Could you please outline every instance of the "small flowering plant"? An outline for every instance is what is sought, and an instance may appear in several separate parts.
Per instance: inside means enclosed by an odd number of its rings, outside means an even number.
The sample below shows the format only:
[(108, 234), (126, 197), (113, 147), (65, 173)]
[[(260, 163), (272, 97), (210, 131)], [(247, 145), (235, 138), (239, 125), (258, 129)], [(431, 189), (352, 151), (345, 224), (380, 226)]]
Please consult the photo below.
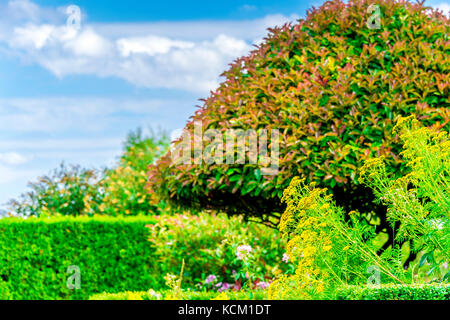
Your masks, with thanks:
[(244, 261), (244, 262), (252, 258), (251, 256), (252, 250), (253, 250), (251, 246), (247, 245), (240, 245), (242, 246), (238, 246), (236, 250), (236, 255), (238, 259)]
[(237, 262), (242, 264), (241, 272), (235, 273), (235, 279), (238, 280), (248, 281), (250, 286), (253, 280), (254, 276), (250, 271), (252, 266), (254, 262), (253, 248), (249, 245), (240, 245), (236, 247), (236, 256)]

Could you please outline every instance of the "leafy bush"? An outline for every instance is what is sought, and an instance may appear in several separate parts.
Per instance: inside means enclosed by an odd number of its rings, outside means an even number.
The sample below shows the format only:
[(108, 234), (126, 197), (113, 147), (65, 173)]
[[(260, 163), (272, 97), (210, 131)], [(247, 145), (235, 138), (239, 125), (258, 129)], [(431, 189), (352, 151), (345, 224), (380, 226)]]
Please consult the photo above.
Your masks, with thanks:
[[(253, 287), (260, 288), (265, 287), (275, 275), (292, 270), (293, 265), (282, 260), (284, 251), (284, 244), (276, 230), (252, 223), (244, 223), (242, 217), (235, 217), (229, 218), (224, 215), (213, 215), (206, 213), (199, 213), (198, 215), (178, 214), (172, 216), (166, 215), (156, 217), (156, 223), (149, 226), (150, 230), (149, 240), (154, 248), (161, 275), (175, 275), (179, 273), (184, 259), (185, 265), (183, 276), (183, 288), (193, 288), (217, 291), (233, 289), (239, 289), (248, 282), (247, 277), (251, 280)], [(244, 256), (244, 250), (252, 250), (249, 254)]]
[(149, 137), (144, 137), (139, 129), (129, 135), (125, 144), (125, 150), (120, 159), (118, 167), (107, 171), (104, 179), (100, 182), (99, 187), (103, 193), (102, 202), (99, 207), (99, 213), (114, 216), (123, 215), (133, 215), (154, 213), (163, 210), (165, 206), (164, 202), (158, 201), (157, 205), (151, 205), (151, 198), (156, 196), (148, 193), (146, 189), (147, 179), (147, 169), (149, 164), (151, 164), (164, 153), (166, 152), (168, 145), (168, 138), (163, 134), (156, 135), (152, 133)]
[(29, 183), (30, 191), (21, 195), (19, 199), (10, 201), (10, 215), (23, 216), (37, 216), (42, 215), (46, 216), (59, 214), (76, 216), (83, 215), (91, 215), (95, 212), (102, 197), (98, 192), (98, 183), (102, 176), (95, 170), (82, 168), (79, 166), (70, 165), (68, 166), (62, 163), (59, 168), (55, 169), (48, 175), (40, 177), (37, 182)]
[[(158, 289), (158, 276), (154, 260), (154, 249), (147, 243), (148, 229), (146, 225), (153, 223), (154, 219), (141, 217), (116, 218), (104, 217), (54, 217), (50, 218), (6, 218), (0, 220), (0, 280), (0, 295), (8, 294), (10, 299), (86, 299), (93, 294), (103, 292), (120, 292), (126, 290), (146, 290), (152, 287)], [(81, 288), (70, 290), (66, 284), (71, 273), (67, 273), (68, 266), (79, 266), (81, 274)]]
[[(265, 292), (260, 290), (261, 291), (229, 291), (225, 293), (218, 294), (217, 292), (209, 291), (183, 291), (180, 299), (185, 300), (210, 300), (214, 299), (225, 300), (261, 300), (265, 299)], [(102, 293), (91, 296), (89, 300), (163, 300), (172, 299), (172, 291), (164, 291), (156, 292), (152, 290), (139, 292), (123, 292), (115, 294)]]
[[(402, 153), (411, 172), (397, 180), (393, 175), (388, 175), (383, 160), (379, 158), (368, 160), (362, 169), (361, 181), (374, 188), (379, 200), (388, 206), (387, 221), (392, 224), (397, 224), (399, 232), (395, 234), (392, 246), (384, 249), (381, 255), (377, 254), (380, 245), (375, 230), (360, 212), (353, 211), (345, 215), (343, 209), (337, 206), (325, 189), (317, 188), (314, 183), (306, 184), (304, 179), (296, 177), (285, 191), (282, 200), (288, 204), (280, 223), (280, 230), (287, 241), (287, 253), (297, 265), (295, 275), (280, 278), (270, 286), (270, 297), (297, 294), (305, 297), (328, 296), (341, 284), (351, 284), (360, 285), (368, 280), (367, 270), (372, 266), (379, 270), (381, 282), (407, 284), (412, 282), (429, 280), (419, 272), (427, 261), (431, 266), (426, 275), (436, 281), (446, 281), (450, 275), (447, 271), (450, 251), (450, 141), (446, 132), (439, 133), (420, 126), (418, 121), (411, 118), (400, 118), (397, 125), (405, 149)], [(403, 270), (404, 253), (402, 245), (407, 240), (413, 242), (408, 251), (423, 252), (419, 264), (408, 270)], [(294, 293), (290, 290), (294, 282), (296, 288)]]
[(377, 287), (371, 287), (363, 286), (365, 287), (351, 286), (339, 288), (336, 293), (336, 299), (339, 300), (450, 300), (450, 285), (426, 284), (422, 284), (418, 285), (384, 285)]
[(151, 134), (145, 137), (140, 129), (135, 132), (131, 132), (128, 136), (124, 146), (124, 151), (119, 160), (118, 167), (102, 171), (61, 164), (60, 168), (54, 170), (48, 175), (42, 177), (36, 182), (29, 184), (31, 191), (25, 193), (17, 200), (10, 200), (10, 215), (19, 216), (34, 216), (72, 215), (72, 216), (101, 214), (114, 216), (123, 215), (134, 215), (154, 213), (165, 209), (165, 202), (159, 201), (157, 205), (150, 205), (151, 197), (155, 196), (146, 191), (147, 176), (146, 176), (147, 166), (155, 161), (168, 148), (168, 138), (163, 134)]
[[(250, 163), (250, 152), (246, 152), (245, 164), (208, 164), (204, 163), (180, 164), (172, 162), (170, 152), (150, 171), (151, 189), (178, 204), (193, 207), (220, 209), (229, 213), (253, 215), (274, 223), (285, 209), (278, 203), (283, 191), (295, 175), (333, 191), (336, 201), (347, 210), (376, 211), (381, 215), (385, 209), (373, 207), (371, 190), (359, 184), (357, 172), (365, 159), (375, 156), (385, 156), (388, 171), (405, 174), (405, 166), (398, 156), (400, 149), (398, 137), (391, 134), (394, 122), (398, 117), (413, 114), (424, 124), (440, 128), (449, 126), (450, 116), (447, 79), (450, 65), (447, 44), (449, 18), (420, 4), (390, 0), (353, 0), (347, 2), (336, 0), (327, 2), (318, 9), (309, 10), (306, 18), (293, 25), (289, 24), (272, 29), (264, 42), (247, 56), (237, 59), (224, 74), (226, 80), (205, 100), (204, 105), (192, 118), (185, 128), (192, 136), (195, 122), (202, 122), (204, 131), (214, 128), (224, 135), (228, 129), (281, 131), (279, 172), (272, 176), (261, 176), (261, 165)], [(367, 10), (372, 3), (379, 5), (381, 13), (381, 29), (370, 29), (366, 24), (371, 15)], [(214, 145), (215, 141), (203, 141), (204, 149)], [(174, 146), (184, 143), (180, 138)]]

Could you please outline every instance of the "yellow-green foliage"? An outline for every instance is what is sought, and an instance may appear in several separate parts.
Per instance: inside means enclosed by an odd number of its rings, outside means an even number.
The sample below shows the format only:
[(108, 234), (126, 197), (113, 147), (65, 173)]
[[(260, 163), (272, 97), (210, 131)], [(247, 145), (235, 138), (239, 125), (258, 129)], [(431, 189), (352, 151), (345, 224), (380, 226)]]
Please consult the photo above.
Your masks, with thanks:
[(97, 170), (81, 168), (80, 166), (68, 166), (63, 163), (47, 175), (38, 178), (36, 182), (29, 183), (29, 191), (21, 195), (19, 199), (10, 201), (9, 213), (13, 215), (24, 216), (36, 216), (69, 215), (73, 216), (90, 215), (98, 211), (98, 205), (102, 197), (98, 190), (98, 183), (101, 178), (101, 174)]
[[(402, 284), (429, 280), (446, 281), (449, 276), (448, 267), (450, 260), (450, 208), (449, 204), (450, 168), (450, 144), (447, 132), (438, 132), (421, 126), (413, 117), (399, 120), (395, 128), (404, 144), (403, 156), (410, 171), (407, 175), (397, 179), (388, 174), (383, 158), (375, 158), (367, 161), (361, 171), (361, 181), (374, 188), (379, 199), (389, 207), (387, 215), (389, 223), (400, 223), (399, 231), (395, 236), (396, 241), (392, 247), (378, 255), (374, 229), (362, 220), (358, 212), (353, 211), (345, 215), (343, 210), (334, 203), (324, 189), (316, 188), (314, 183), (306, 184), (304, 179), (296, 177), (284, 192), (282, 200), (288, 205), (280, 221), (280, 230), (287, 241), (287, 254), (298, 264), (295, 275), (282, 277), (272, 284), (268, 295), (273, 298), (297, 297), (308, 298), (325, 296), (329, 297), (338, 286), (351, 284), (362, 285), (368, 280), (367, 267), (374, 266), (380, 271), (381, 282)], [(423, 253), (420, 262), (407, 271), (402, 268), (402, 252), (399, 244), (406, 240), (413, 240), (412, 251)], [(429, 264), (426, 277), (420, 271), (427, 261)]]
[[(345, 286), (337, 289), (334, 298), (338, 300), (450, 300), (450, 285), (426, 284), (428, 285), (382, 285), (378, 287), (358, 286)], [(183, 291), (182, 300), (209, 300), (213, 299), (226, 300), (249, 300), (253, 299), (258, 300), (263, 299), (267, 299), (267, 294), (261, 291), (251, 292), (230, 292), (218, 294), (214, 292), (205, 292)], [(157, 292), (153, 290), (138, 292), (124, 292), (113, 294), (104, 293), (91, 296), (89, 300), (165, 300), (166, 295), (171, 294), (166, 291)]]
[[(383, 158), (376, 158), (366, 162), (362, 169), (360, 181), (373, 188), (381, 201), (388, 206), (387, 220), (392, 223), (401, 222), (398, 232), (395, 236), (397, 240), (413, 239), (412, 250), (416, 252), (421, 251), (425, 253), (422, 257), (421, 266), (427, 261), (431, 265), (431, 269), (427, 272), (441, 279), (440, 265), (450, 263), (450, 141), (448, 133), (444, 131), (439, 133), (422, 125), (412, 116), (407, 118), (401, 118), (395, 128), (404, 144), (404, 150), (401, 154), (410, 170), (408, 174), (395, 180), (389, 175)], [(450, 277), (448, 273), (446, 277)]]
[(294, 275), (284, 275), (271, 284), (268, 295), (272, 299), (283, 299), (296, 298), (309, 299), (317, 297), (327, 297), (339, 286), (350, 284), (359, 284), (367, 279), (367, 268), (373, 264), (382, 270), (383, 277), (388, 277), (395, 281), (402, 282), (387, 263), (376, 255), (376, 244), (372, 241), (365, 241), (375, 237), (374, 228), (359, 220), (358, 212), (349, 212), (351, 221), (346, 222), (344, 218), (344, 211), (331, 200), (331, 196), (326, 194), (326, 189), (315, 188), (314, 183), (309, 185), (305, 184), (305, 180), (295, 177), (285, 191), (282, 199), (288, 206), (281, 219), (280, 230), (288, 241), (286, 249), (290, 258), (296, 265), (296, 271)]

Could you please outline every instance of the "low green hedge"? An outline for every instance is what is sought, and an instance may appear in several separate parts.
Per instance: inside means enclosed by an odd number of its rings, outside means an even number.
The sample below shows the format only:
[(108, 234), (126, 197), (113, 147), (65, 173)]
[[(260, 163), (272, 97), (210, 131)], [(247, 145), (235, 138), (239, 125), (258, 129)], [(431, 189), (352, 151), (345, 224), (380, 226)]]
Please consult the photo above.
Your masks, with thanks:
[[(127, 290), (140, 291), (159, 287), (161, 279), (155, 276), (157, 268), (152, 256), (154, 251), (148, 240), (149, 230), (144, 226), (155, 223), (151, 217), (130, 217), (122, 218), (100, 217), (54, 217), (50, 218), (10, 218), (0, 219), (0, 299), (87, 299), (93, 294), (103, 292), (119, 292)], [(67, 280), (72, 274), (66, 272), (69, 266), (79, 266), (81, 276), (81, 289), (68, 289)]]
[[(172, 292), (168, 290), (158, 292), (151, 290), (147, 291), (135, 292), (129, 291), (112, 294), (107, 293), (97, 294), (90, 297), (90, 300), (163, 300), (168, 298)], [(191, 291), (187, 290), (182, 292), (180, 299), (185, 300), (209, 300), (217, 298), (221, 300), (225, 299), (224, 295), (214, 291)], [(260, 291), (260, 290), (251, 292), (247, 291), (230, 291), (226, 291), (226, 300), (261, 300), (266, 299), (265, 291)]]
[(336, 299), (339, 300), (450, 300), (450, 285), (428, 284), (423, 284), (421, 285), (381, 285), (377, 287), (370, 287), (366, 286), (362, 287), (356, 286), (350, 286), (339, 288), (336, 293)]
[[(372, 287), (348, 286), (339, 288), (336, 292), (336, 300), (450, 300), (450, 285), (426, 284), (428, 285), (383, 285), (379, 287)], [(150, 290), (137, 292), (129, 291), (111, 294), (107, 293), (96, 294), (90, 297), (90, 300), (163, 300), (170, 297), (171, 290), (157, 292)], [(227, 291), (226, 299), (233, 300), (262, 300), (267, 299), (266, 291), (254, 291), (250, 293), (249, 291)], [(183, 291), (180, 299), (185, 300), (210, 300), (218, 297), (219, 293), (211, 291)]]

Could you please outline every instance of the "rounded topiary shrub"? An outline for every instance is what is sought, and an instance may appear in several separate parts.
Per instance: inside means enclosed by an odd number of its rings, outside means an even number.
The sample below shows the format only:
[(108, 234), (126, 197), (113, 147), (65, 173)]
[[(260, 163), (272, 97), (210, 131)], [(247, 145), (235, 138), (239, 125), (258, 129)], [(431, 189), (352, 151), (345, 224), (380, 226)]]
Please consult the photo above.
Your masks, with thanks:
[[(252, 156), (247, 149), (244, 163), (223, 164), (204, 161), (178, 164), (169, 153), (150, 169), (149, 189), (160, 196), (168, 198), (181, 205), (222, 210), (232, 214), (244, 214), (275, 222), (283, 210), (279, 200), (293, 176), (300, 176), (332, 191), (337, 202), (347, 209), (373, 210), (372, 194), (358, 183), (358, 171), (366, 158), (384, 156), (392, 173), (403, 174), (406, 169), (399, 155), (401, 148), (398, 136), (392, 134), (392, 128), (399, 117), (413, 114), (425, 125), (448, 130), (450, 117), (448, 90), (450, 58), (449, 34), (449, 19), (440, 12), (416, 3), (389, 0), (381, 1), (354, 0), (347, 3), (340, 1), (328, 1), (320, 7), (309, 10), (305, 19), (273, 29), (260, 45), (247, 56), (237, 59), (223, 75), (226, 79), (210, 96), (187, 124), (185, 130), (193, 134), (195, 122), (201, 122), (203, 131), (216, 128), (216, 138), (232, 129), (279, 131), (279, 171), (273, 175), (261, 175), (261, 164), (250, 161)], [(212, 139), (203, 137), (204, 150)], [(175, 148), (185, 142), (181, 138), (173, 144)], [(268, 151), (272, 145), (269, 138)]]

